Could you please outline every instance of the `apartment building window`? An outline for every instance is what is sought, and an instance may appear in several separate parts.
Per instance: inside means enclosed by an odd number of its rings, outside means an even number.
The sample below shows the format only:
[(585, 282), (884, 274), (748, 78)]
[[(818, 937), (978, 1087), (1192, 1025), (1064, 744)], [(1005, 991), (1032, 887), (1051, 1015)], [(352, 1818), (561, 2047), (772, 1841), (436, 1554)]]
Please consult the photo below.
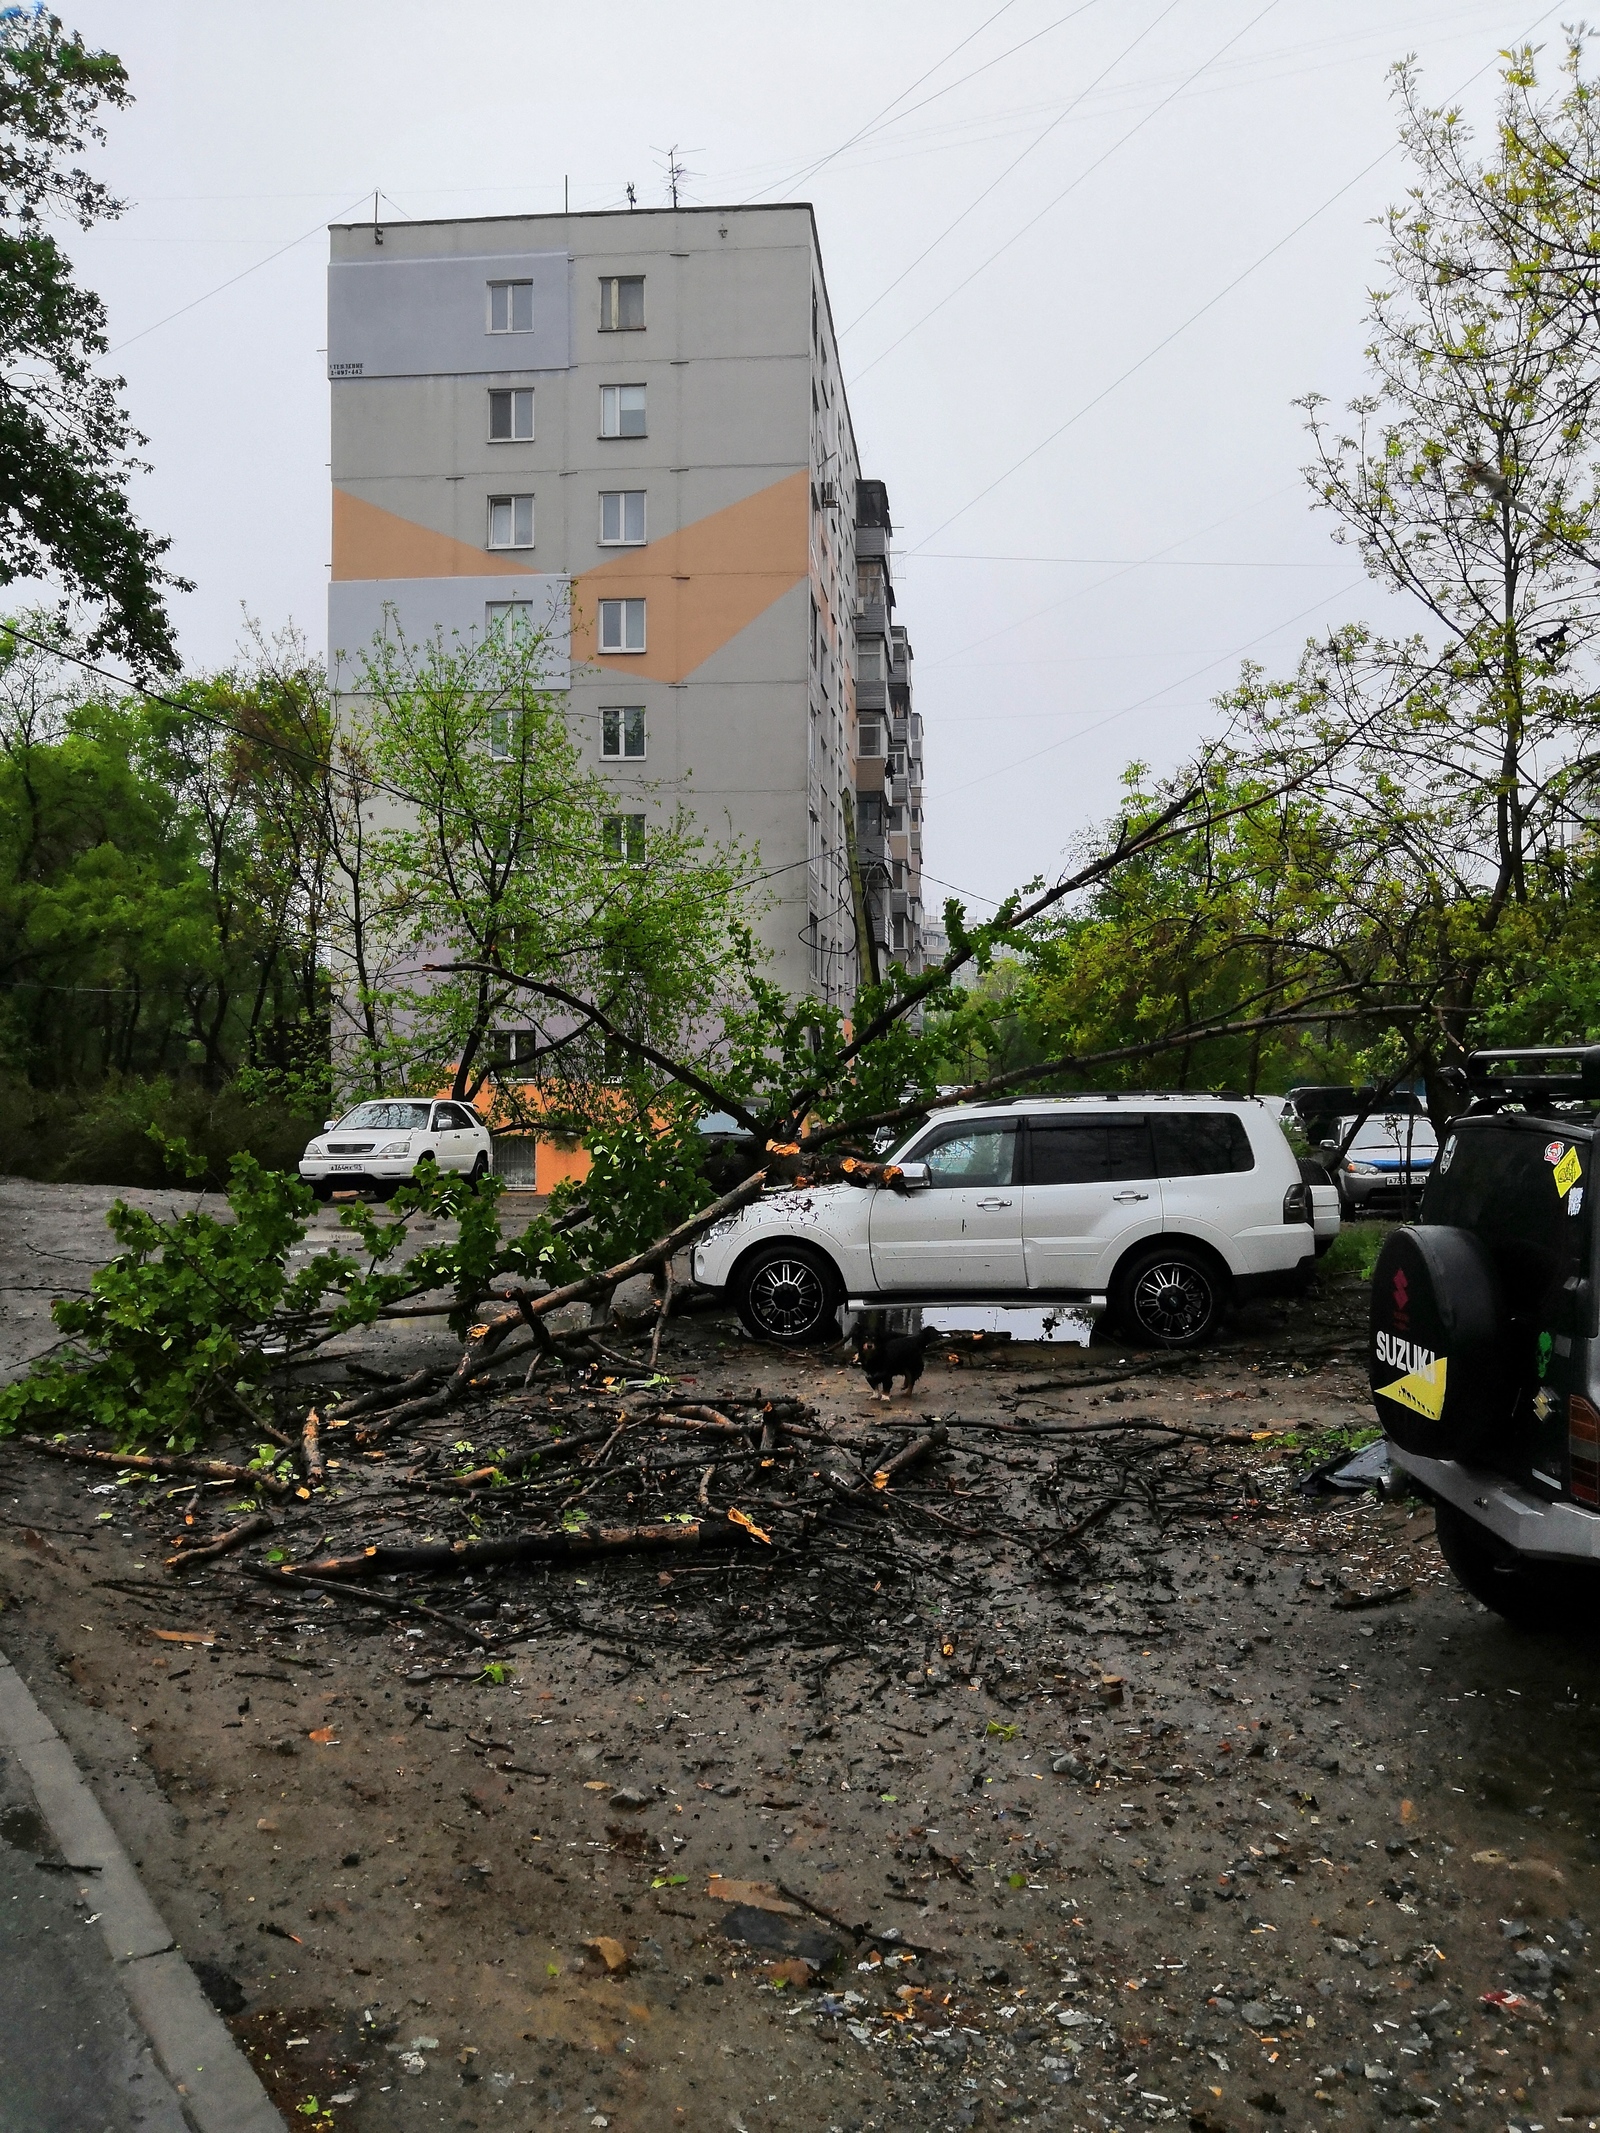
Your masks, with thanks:
[(531, 441), (534, 437), (534, 392), (532, 387), (489, 391), (489, 441)]
[(503, 629), (513, 626), (532, 627), (533, 616), (531, 600), (492, 601), (486, 604), (486, 623), (491, 629), (498, 625)]
[(857, 753), (860, 758), (869, 759), (881, 757), (883, 753), (883, 731), (880, 721), (873, 719), (865, 719), (860, 722)]
[(601, 387), (601, 436), (606, 438), (641, 437), (646, 435), (646, 387), (642, 384), (606, 385)]
[(899, 953), (905, 950), (907, 943), (907, 924), (905, 916), (897, 914), (892, 918), (892, 947), (894, 952)]
[(533, 326), (533, 286), (531, 281), (497, 281), (488, 284), (489, 302), (489, 332), (494, 333), (531, 333)]
[(646, 649), (646, 603), (644, 599), (618, 599), (599, 601), (599, 649), (601, 653), (643, 653)]
[(644, 706), (602, 707), (602, 735), (601, 754), (604, 759), (644, 759), (646, 755), (646, 712)]
[(602, 545), (643, 545), (646, 540), (646, 491), (627, 491), (623, 492), (600, 492), (601, 522), (600, 541)]
[(880, 559), (864, 559), (857, 563), (857, 603), (860, 608), (883, 604), (886, 596), (886, 584), (884, 566)]
[(625, 331), (642, 330), (645, 325), (644, 302), (645, 280), (643, 276), (603, 277), (600, 282), (600, 331)]
[(643, 813), (605, 817), (603, 823), (603, 855), (607, 860), (618, 863), (636, 864), (643, 862), (645, 845), (645, 818)]
[(858, 677), (861, 682), (880, 683), (884, 680), (884, 650), (882, 639), (872, 638), (862, 641), (858, 648)]
[(512, 549), (531, 548), (534, 544), (534, 498), (532, 494), (491, 496), (488, 501), (488, 546), (492, 549)]

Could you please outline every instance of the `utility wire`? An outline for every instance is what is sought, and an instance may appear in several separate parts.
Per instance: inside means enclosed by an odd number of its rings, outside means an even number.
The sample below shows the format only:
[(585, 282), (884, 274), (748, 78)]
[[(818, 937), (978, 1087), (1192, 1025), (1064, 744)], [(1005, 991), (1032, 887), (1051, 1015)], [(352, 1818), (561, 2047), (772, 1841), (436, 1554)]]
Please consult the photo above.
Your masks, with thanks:
[(1169, 0), (1167, 4), (1044, 128), (940, 233), (841, 330), (840, 342), (867, 318), (926, 259), (1075, 112), (1081, 103), (1179, 6), (1181, 0)]
[(998, 20), (1015, 4), (1017, 0), (1003, 0), (1003, 4), (951, 49), (836, 148), (794, 174), (769, 184), (747, 198), (743, 204), (751, 205), (776, 191), (787, 191), (793, 186), (805, 183), (819, 171), (870, 133), (902, 102)]
[[(109, 348), (107, 354), (114, 355), (205, 303), (299, 246), (328, 227), (328, 218), (324, 218), (298, 236), (206, 292)], [(365, 193), (341, 213), (350, 214), (366, 200)]]
[(856, 385), (999, 259), (1166, 108), (1186, 91), (1279, 5), (1281, 0), (1268, 0), (1265, 7), (1145, 113), (1112, 144), (941, 299), (868, 363), (853, 379)]
[(1353, 578), (1349, 583), (1239, 646), (1232, 648), (1187, 674), (1133, 703), (1106, 714), (1088, 725), (1079, 727), (1023, 757), (963, 781), (960, 790), (963, 795), (973, 787), (1021, 768), (1124, 717), (1158, 702), (1162, 697), (1243, 654), (1353, 590), (1362, 580)]
[[(1080, 408), (931, 531), (909, 554), (915, 554), (997, 489), (1075, 425), (1199, 321), (1395, 153), (1401, 144), (1396, 140), (1385, 149), (1184, 320)], [(1469, 76), (1448, 101), (1451, 105), (1497, 62), (1491, 59)], [(1559, 0), (1531, 23), (1518, 42), (1525, 42), (1559, 8)]]

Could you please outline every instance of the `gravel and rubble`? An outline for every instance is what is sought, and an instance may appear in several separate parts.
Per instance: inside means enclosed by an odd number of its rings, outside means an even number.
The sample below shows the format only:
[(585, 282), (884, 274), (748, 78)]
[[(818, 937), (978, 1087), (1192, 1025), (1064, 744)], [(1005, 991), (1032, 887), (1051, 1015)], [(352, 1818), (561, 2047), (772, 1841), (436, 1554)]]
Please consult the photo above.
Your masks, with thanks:
[[(258, 1513), (254, 1494), (195, 1476), (121, 1476), (0, 1447), (0, 1641), (77, 1751), (152, 1891), (291, 2123), (360, 2129), (726, 2126), (781, 2129), (1371, 2125), (1402, 2118), (1474, 2127), (1600, 2125), (1591, 1925), (1600, 1924), (1600, 1684), (1590, 1643), (1516, 1636), (1453, 1586), (1418, 1500), (1308, 1493), (1304, 1477), (1369, 1421), (1360, 1362), (1361, 1290), (1335, 1282), (1298, 1305), (1256, 1309), (1203, 1357), (1003, 1341), (936, 1346), (914, 1399), (876, 1403), (842, 1351), (777, 1354), (715, 1314), (672, 1321), (656, 1373), (629, 1366), (626, 1340), (586, 1371), (490, 1382), (471, 1403), (370, 1445), (324, 1425), (322, 1483), (264, 1504), (273, 1530), (182, 1574), (166, 1560)], [(624, 1530), (741, 1512), (759, 1532), (598, 1555), (272, 1582), (294, 1564), (344, 1565), (363, 1548), (572, 1529), (581, 1510)], [(431, 1353), (424, 1331), (381, 1357), (395, 1378)], [(514, 1468), (529, 1450), (593, 1432), (569, 1459)], [(943, 1431), (913, 1465), (873, 1488), (897, 1449)]]

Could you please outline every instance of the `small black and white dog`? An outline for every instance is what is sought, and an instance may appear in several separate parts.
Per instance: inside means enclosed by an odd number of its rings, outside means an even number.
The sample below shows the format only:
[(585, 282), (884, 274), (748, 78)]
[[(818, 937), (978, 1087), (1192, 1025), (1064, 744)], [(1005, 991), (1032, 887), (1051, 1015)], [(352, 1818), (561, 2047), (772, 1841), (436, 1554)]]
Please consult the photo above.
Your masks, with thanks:
[(879, 1329), (864, 1319), (855, 1329), (853, 1336), (856, 1361), (876, 1395), (886, 1400), (892, 1398), (894, 1377), (902, 1377), (907, 1395), (913, 1391), (922, 1374), (926, 1349), (938, 1341), (937, 1329), (927, 1328), (915, 1334), (892, 1334)]

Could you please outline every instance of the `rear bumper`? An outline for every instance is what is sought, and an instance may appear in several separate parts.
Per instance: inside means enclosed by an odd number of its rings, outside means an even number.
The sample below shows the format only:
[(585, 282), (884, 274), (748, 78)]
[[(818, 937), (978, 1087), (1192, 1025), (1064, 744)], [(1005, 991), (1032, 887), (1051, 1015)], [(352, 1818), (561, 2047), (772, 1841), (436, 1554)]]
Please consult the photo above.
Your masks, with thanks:
[(1522, 1555), (1587, 1563), (1600, 1561), (1600, 1512), (1541, 1497), (1499, 1475), (1448, 1461), (1433, 1460), (1403, 1451), (1389, 1444), (1391, 1463), (1411, 1476), (1431, 1494), (1442, 1498)]
[(1237, 1274), (1233, 1278), (1233, 1290), (1236, 1301), (1245, 1302), (1265, 1297), (1297, 1295), (1303, 1289), (1314, 1268), (1320, 1247), (1309, 1227), (1305, 1232), (1305, 1249), (1301, 1258), (1292, 1266), (1254, 1273)]

